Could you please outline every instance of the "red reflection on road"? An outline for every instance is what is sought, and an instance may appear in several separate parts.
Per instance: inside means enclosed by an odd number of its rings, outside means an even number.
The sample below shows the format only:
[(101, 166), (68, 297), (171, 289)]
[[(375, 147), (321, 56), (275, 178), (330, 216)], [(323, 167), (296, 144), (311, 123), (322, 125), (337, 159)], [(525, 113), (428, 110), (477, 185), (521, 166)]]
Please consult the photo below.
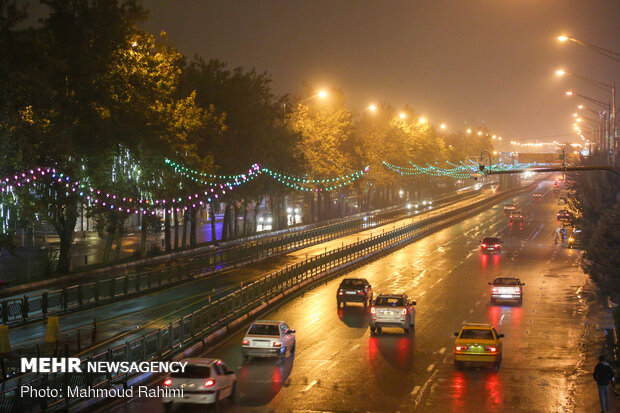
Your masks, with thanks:
[(410, 365), (413, 359), (413, 351), (412, 341), (408, 338), (403, 337), (399, 338), (396, 344), (396, 348), (397, 360), (402, 366), (406, 366)]
[(483, 269), (486, 269), (488, 262), (489, 257), (487, 254), (481, 253), (480, 257), (481, 259), (481, 265)]
[(459, 371), (455, 371), (453, 377), (451, 385), (452, 390), (449, 397), (452, 399), (452, 407), (451, 411), (456, 412), (464, 411), (463, 410), (465, 403), (464, 399), (466, 382), (465, 379), (464, 372)]
[(489, 311), (490, 315), (491, 323), (493, 326), (498, 327), (499, 326), (499, 322), (501, 315), (501, 307), (497, 305), (493, 305), (489, 307)]
[(370, 337), (369, 339), (368, 350), (368, 355), (369, 363), (371, 367), (376, 367), (377, 357), (379, 351), (378, 346), (378, 338), (376, 337)]
[(272, 377), (272, 394), (274, 395), (278, 393), (282, 385), (281, 380), (282, 382), (282, 377), (280, 369), (280, 367), (274, 367)]
[(498, 374), (492, 373), (487, 376), (485, 387), (487, 392), (488, 400), (487, 407), (497, 407), (501, 404), (502, 400), (502, 389)]
[(520, 326), (522, 315), (522, 311), (521, 307), (513, 307), (512, 310), (512, 322), (514, 326), (518, 328)]
[(493, 255), (493, 265), (496, 266), (499, 264), (500, 259), (500, 255)]

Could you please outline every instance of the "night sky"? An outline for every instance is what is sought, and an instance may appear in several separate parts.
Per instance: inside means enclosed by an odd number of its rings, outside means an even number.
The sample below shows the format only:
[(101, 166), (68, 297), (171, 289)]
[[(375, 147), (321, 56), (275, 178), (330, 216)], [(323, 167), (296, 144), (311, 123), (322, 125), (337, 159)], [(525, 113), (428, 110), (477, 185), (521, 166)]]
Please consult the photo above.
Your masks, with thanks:
[[(150, 17), (143, 28), (154, 33), (165, 31), (179, 50), (188, 55), (198, 54), (207, 59), (217, 58), (230, 64), (270, 72), (275, 92), (302, 94), (304, 81), (318, 88), (337, 87), (344, 92), (351, 109), (361, 109), (372, 103), (389, 102), (398, 108), (408, 104), (436, 124), (446, 122), (451, 129), (466, 129), (466, 121), (475, 126), (484, 122), (490, 131), (511, 139), (524, 140), (570, 133), (577, 100), (563, 95), (569, 88), (607, 102), (612, 95), (574, 78), (559, 78), (553, 73), (560, 68), (607, 83), (620, 83), (620, 64), (570, 42), (560, 43), (555, 38), (561, 33), (620, 53), (620, 0), (442, 0), (428, 1), (352, 0), (348, 1), (328, 0), (236, 0), (143, 0), (143, 5), (150, 10)], [(576, 143), (577, 135), (568, 139)]]

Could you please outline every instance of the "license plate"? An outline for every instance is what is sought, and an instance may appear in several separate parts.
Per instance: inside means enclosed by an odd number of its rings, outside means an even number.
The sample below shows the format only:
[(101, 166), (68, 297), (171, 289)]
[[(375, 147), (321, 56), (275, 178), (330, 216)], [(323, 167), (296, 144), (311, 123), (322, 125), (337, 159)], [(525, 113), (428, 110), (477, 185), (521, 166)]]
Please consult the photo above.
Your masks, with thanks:
[(269, 346), (269, 342), (263, 341), (254, 341), (254, 344), (259, 347), (267, 347)]
[(384, 311), (383, 314), (387, 316), (393, 316), (394, 314), (394, 312), (392, 311)]
[(350, 295), (354, 295), (357, 293), (354, 291), (346, 291), (345, 294)]
[(512, 298), (512, 295), (508, 294), (503, 294), (499, 296), (502, 298)]
[(489, 247), (486, 249), (490, 250), (494, 250), (494, 248), (493, 247)]

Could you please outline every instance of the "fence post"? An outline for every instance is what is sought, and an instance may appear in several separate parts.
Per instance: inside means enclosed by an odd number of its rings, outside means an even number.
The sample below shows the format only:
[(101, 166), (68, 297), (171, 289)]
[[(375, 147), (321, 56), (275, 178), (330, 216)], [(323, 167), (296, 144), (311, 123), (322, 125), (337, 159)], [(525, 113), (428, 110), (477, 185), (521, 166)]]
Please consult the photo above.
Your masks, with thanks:
[(24, 295), (22, 302), (22, 317), (25, 322), (28, 317), (29, 307), (28, 296), (26, 295)]
[(48, 309), (48, 291), (42, 293), (41, 307), (42, 313), (44, 317), (47, 315)]
[(78, 283), (77, 289), (78, 307), (81, 308), (83, 303), (83, 286), (81, 282), (79, 285)]
[(3, 323), (6, 325), (8, 322), (8, 315), (9, 317), (8, 309), (8, 305), (7, 300), (3, 300), (2, 303), (2, 313)]

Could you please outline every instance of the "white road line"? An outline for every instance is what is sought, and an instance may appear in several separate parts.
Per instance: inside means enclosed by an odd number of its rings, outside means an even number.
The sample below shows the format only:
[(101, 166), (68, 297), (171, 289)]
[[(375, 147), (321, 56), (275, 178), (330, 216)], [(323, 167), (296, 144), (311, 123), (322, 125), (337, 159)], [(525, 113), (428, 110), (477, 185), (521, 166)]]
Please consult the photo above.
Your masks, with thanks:
[(475, 304), (475, 305), (479, 305), (481, 302), (481, 300), (478, 300)]
[(432, 371), (435, 366), (434, 364), (430, 364), (427, 368), (426, 370), (429, 372)]
[(439, 354), (443, 354), (445, 352), (446, 348), (447, 347), (442, 347), (438, 352)]
[(314, 323), (319, 320), (319, 317), (316, 317), (316, 318), (308, 322), (307, 324), (311, 324)]
[(306, 388), (301, 391), (304, 392), (305, 392), (312, 388), (312, 387), (316, 385), (318, 380), (316, 380), (316, 379), (312, 381)]
[(424, 291), (422, 292), (419, 294), (418, 293), (418, 297), (424, 296), (423, 295), (427, 292)]
[(420, 389), (420, 386), (418, 385), (416, 385), (411, 392), (411, 395), (414, 396), (415, 396)]
[(474, 312), (473, 311), (475, 310), (471, 309), (469, 311), (470, 314)]
[(329, 369), (331, 369), (335, 367), (339, 362), (339, 360), (337, 360), (333, 362), (328, 368)]
[(416, 400), (415, 398), (414, 411), (417, 407), (417, 406), (420, 402), (426, 389), (432, 380), (439, 370), (435, 370), (421, 388), (419, 392), (418, 393)]
[(360, 347), (360, 344), (357, 344), (353, 346), (350, 351), (353, 351)]

